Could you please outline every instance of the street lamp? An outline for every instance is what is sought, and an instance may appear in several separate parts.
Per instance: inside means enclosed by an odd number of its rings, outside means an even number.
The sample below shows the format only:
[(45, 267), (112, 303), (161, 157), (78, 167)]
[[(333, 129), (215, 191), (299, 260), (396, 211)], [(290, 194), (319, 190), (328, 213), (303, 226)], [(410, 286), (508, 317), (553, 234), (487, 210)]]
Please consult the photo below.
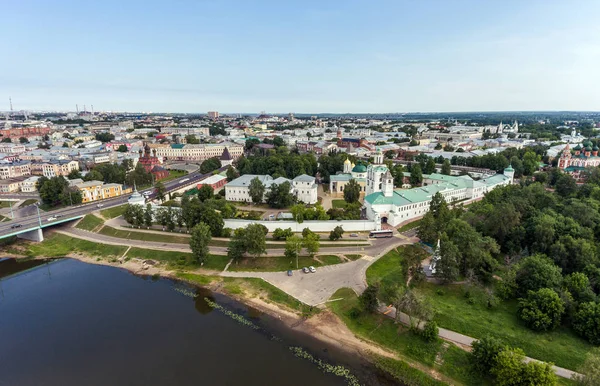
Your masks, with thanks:
[(42, 227), (41, 217), (39, 207), (39, 203), (35, 203), (37, 211), (39, 224), (40, 228)]

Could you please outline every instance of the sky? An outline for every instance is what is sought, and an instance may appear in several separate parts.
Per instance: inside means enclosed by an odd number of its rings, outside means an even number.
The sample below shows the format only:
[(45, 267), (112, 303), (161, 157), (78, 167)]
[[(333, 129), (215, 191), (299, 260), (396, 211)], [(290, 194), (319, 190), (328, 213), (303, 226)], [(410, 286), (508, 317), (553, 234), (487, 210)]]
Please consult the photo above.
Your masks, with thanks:
[(409, 0), (312, 0), (294, 1), (203, 0), (185, 1), (124, 0), (114, 1), (20, 0), (3, 2), (0, 29), (2, 53), (0, 61), (0, 111), (9, 109), (10, 96), (15, 110), (53, 110), (74, 111), (76, 104), (99, 111), (175, 112), (204, 113), (208, 111), (258, 113), (262, 111), (273, 113), (360, 113), (460, 111), (600, 110), (600, 0)]

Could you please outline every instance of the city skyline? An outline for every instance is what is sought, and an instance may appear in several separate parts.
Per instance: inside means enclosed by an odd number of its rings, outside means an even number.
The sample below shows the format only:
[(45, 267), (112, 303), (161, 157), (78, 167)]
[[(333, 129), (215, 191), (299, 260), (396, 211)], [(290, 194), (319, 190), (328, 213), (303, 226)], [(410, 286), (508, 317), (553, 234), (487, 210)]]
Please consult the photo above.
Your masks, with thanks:
[(595, 90), (600, 84), (600, 74), (594, 69), (600, 58), (600, 28), (594, 20), (600, 5), (591, 1), (563, 2), (494, 2), (483, 4), (474, 1), (405, 3), (382, 2), (375, 7), (356, 2), (322, 4), (318, 2), (289, 3), (267, 2), (248, 4), (239, 1), (194, 3), (182, 2), (176, 7), (162, 2), (131, 3), (104, 2), (101, 8), (68, 0), (55, 4), (33, 1), (5, 5), (6, 18), (0, 29), (6, 40), (7, 59), (0, 64), (0, 110), (9, 110), (8, 97), (12, 97), (15, 110), (53, 110), (68, 111), (93, 105), (97, 111), (204, 113), (211, 110), (230, 112), (368, 113), (502, 111), (598, 111), (600, 99)]

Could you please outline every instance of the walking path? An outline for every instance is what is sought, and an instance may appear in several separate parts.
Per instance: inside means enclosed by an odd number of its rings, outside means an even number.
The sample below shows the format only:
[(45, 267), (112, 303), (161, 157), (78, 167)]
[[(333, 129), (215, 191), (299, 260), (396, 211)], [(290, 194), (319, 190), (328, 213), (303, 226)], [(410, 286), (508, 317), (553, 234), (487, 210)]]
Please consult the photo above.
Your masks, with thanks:
[[(439, 335), (442, 339), (465, 346), (472, 347), (473, 342), (477, 339), (446, 329), (439, 327)], [(552, 366), (555, 374), (561, 377), (569, 379), (578, 374), (576, 372), (556, 366)], [(379, 312), (392, 319), (396, 320), (397, 309), (393, 306), (380, 305)], [(399, 317), (401, 324), (410, 325), (410, 321), (408, 315), (401, 312)], [(525, 357), (525, 362), (542, 362), (540, 361), (529, 357)]]

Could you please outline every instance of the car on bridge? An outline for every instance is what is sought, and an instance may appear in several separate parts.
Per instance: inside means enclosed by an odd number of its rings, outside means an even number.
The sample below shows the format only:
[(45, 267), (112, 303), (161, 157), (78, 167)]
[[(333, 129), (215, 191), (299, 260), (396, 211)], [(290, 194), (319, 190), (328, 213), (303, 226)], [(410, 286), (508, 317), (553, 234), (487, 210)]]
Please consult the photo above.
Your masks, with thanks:
[(57, 220), (57, 217), (50, 217), (46, 220), (49, 221), (53, 221)]
[(21, 228), (22, 226), (22, 224), (13, 224), (12, 226), (11, 224), (11, 229)]

